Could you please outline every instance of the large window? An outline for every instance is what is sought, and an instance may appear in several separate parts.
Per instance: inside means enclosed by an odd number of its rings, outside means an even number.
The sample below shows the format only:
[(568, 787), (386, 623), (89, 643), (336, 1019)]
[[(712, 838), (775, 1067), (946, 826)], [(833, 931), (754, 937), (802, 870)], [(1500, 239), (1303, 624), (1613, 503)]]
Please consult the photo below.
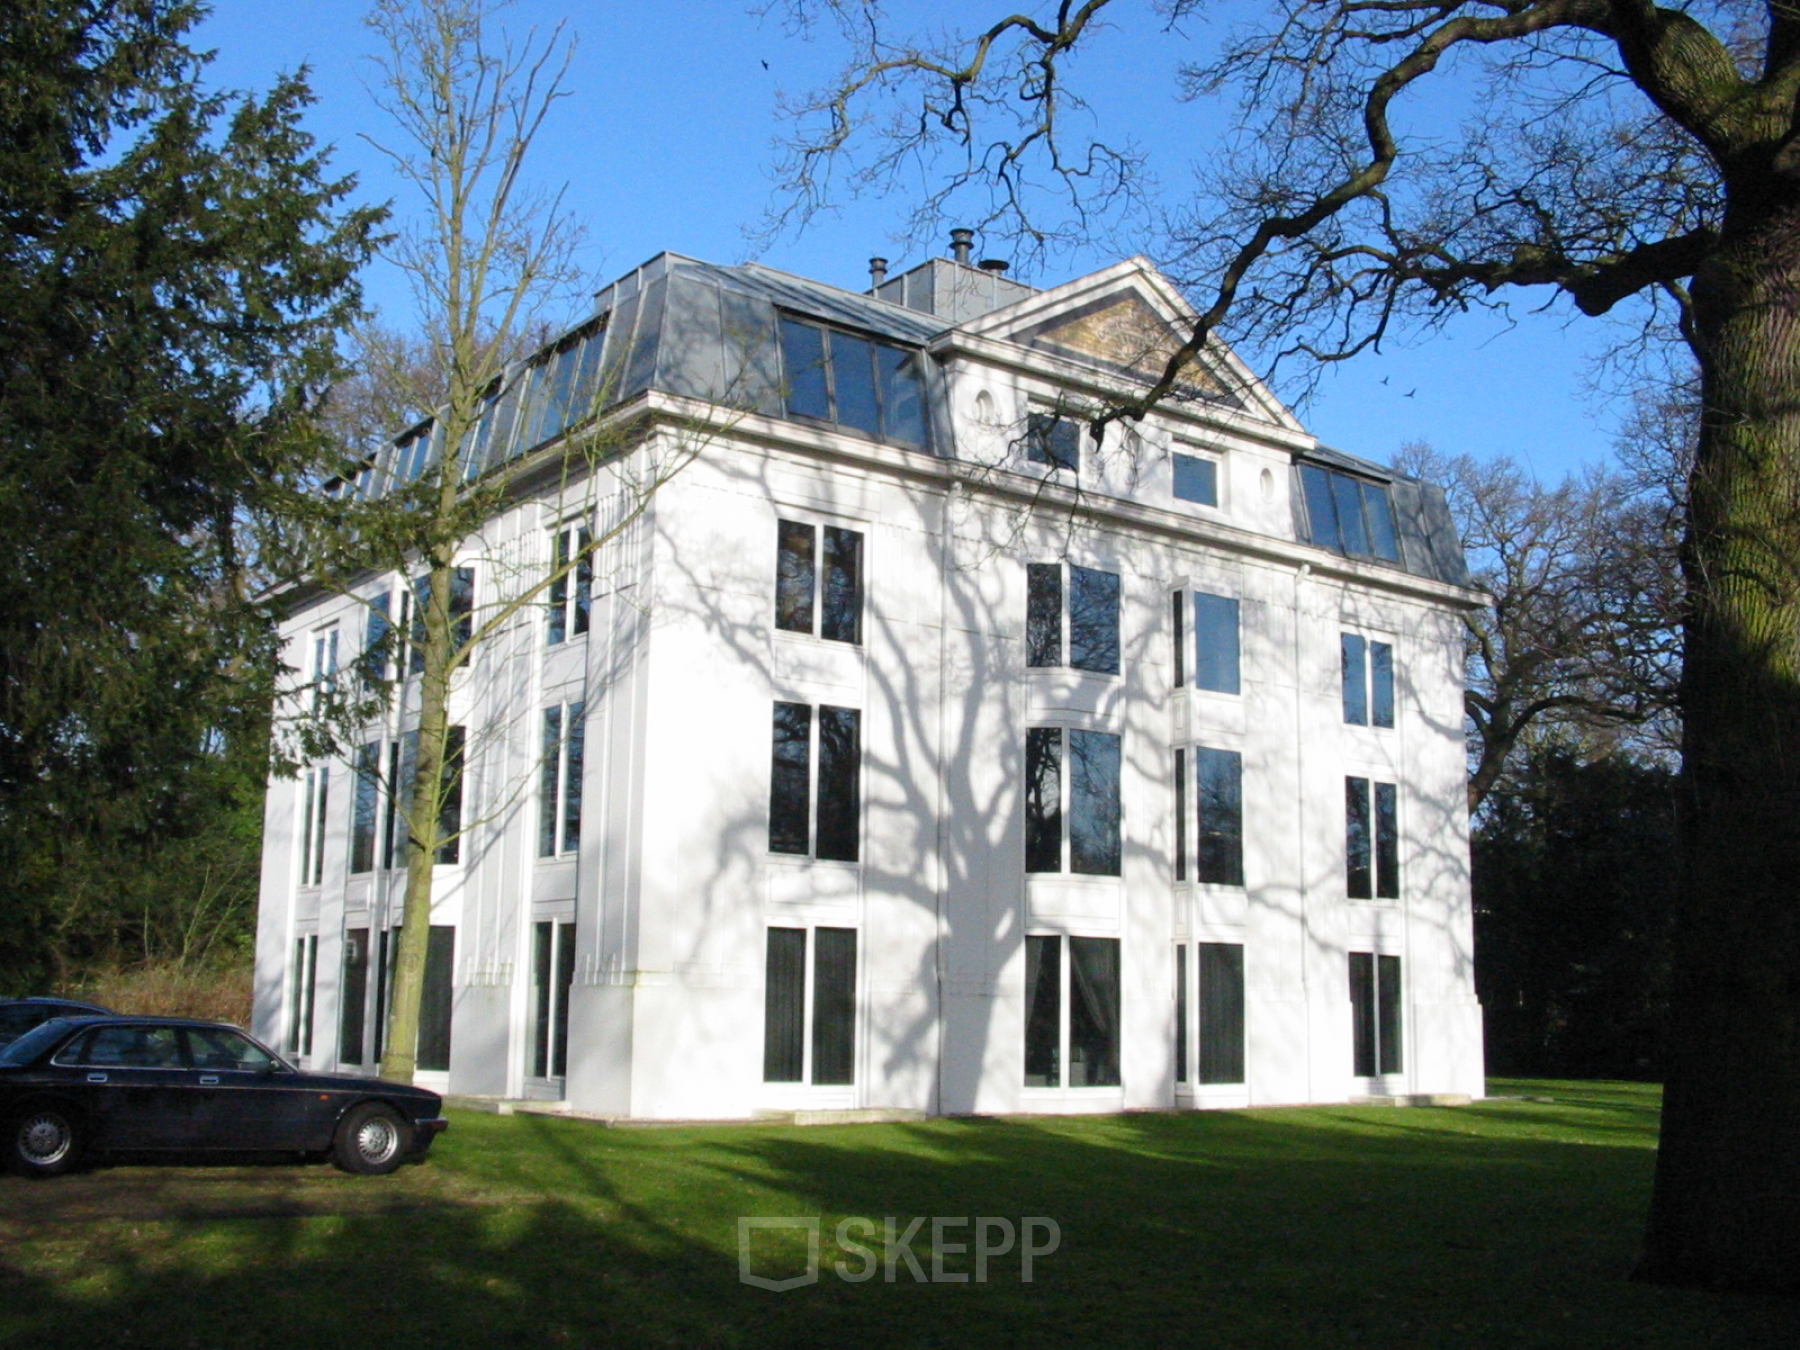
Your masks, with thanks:
[(803, 703), (778, 702), (774, 703), (769, 832), (769, 849), (776, 853), (810, 855), (819, 859), (854, 862), (859, 860), (860, 826), (860, 711), (823, 705), (817, 708)]
[(568, 1002), (573, 983), (575, 960), (575, 924), (571, 921), (543, 920), (534, 923), (533, 972), (532, 1058), (531, 1075), (538, 1078), (564, 1078), (567, 1072)]
[(363, 649), (359, 662), (359, 674), (365, 688), (374, 688), (388, 679), (393, 645), (391, 614), (391, 592), (384, 590), (366, 600), (367, 608)]
[(816, 1085), (847, 1085), (854, 1082), (857, 937), (855, 929), (770, 927), (767, 932), (765, 1000), (764, 1080), (773, 1083), (808, 1083)]
[(1196, 879), (1203, 883), (1236, 886), (1244, 885), (1243, 850), (1242, 764), (1239, 752), (1197, 746), (1194, 750), (1196, 815)]
[(1117, 674), (1120, 668), (1120, 580), (1117, 574), (1068, 564), (1029, 564), (1027, 568), (1027, 665), (1034, 667), (1068, 667), (1100, 673)]
[(827, 640), (856, 644), (861, 642), (863, 597), (863, 536), (856, 531), (829, 525), (823, 527), (783, 520), (778, 523), (778, 549), (776, 583), (776, 626), (779, 630), (817, 635)]
[(552, 576), (547, 594), (547, 640), (552, 646), (588, 632), (593, 568), (592, 557), (592, 531), (587, 525), (568, 525), (555, 532), (552, 553)]
[(1197, 946), (1199, 961), (1199, 1082), (1203, 1085), (1244, 1083), (1245, 1079), (1245, 1004), (1244, 949), (1241, 944), (1201, 942)]
[(1299, 465), (1311, 543), (1351, 556), (1376, 558), (1397, 563), (1400, 557), (1389, 491), (1385, 484), (1313, 464)]
[(420, 1070), (447, 1070), (450, 1064), (452, 1027), (455, 927), (446, 925), (430, 925), (426, 963), (422, 983), (416, 1065)]
[(1075, 419), (1048, 412), (1031, 412), (1027, 419), (1025, 443), (1027, 462), (1045, 464), (1054, 470), (1065, 470), (1071, 473), (1078, 473), (1082, 431)]
[(1366, 638), (1359, 634), (1343, 633), (1341, 639), (1342, 697), (1345, 723), (1390, 728), (1394, 726), (1395, 698), (1395, 679), (1393, 649), (1389, 643)]
[(1175, 1004), (1174, 1013), (1175, 1029), (1174, 1062), (1176, 1084), (1189, 1083), (1189, 975), (1187, 961), (1187, 944), (1178, 942), (1175, 946)]
[(780, 324), (786, 383), (786, 407), (789, 416), (823, 421), (876, 438), (922, 448), (927, 443), (920, 351), (803, 320), (784, 316)]
[(1064, 872), (1117, 876), (1121, 874), (1121, 740), (1116, 734), (1058, 727), (1027, 728), (1025, 797), (1026, 827), (1026, 871), (1036, 873)]
[(585, 702), (576, 701), (544, 709), (540, 768), (538, 856), (553, 857), (578, 851), (580, 844), (585, 731)]
[(300, 885), (305, 886), (320, 886), (323, 880), (326, 831), (326, 815), (329, 792), (329, 767), (319, 766), (306, 771), (303, 780), (300, 844)]
[(1353, 1073), (1362, 1078), (1401, 1073), (1403, 1067), (1401, 957), (1364, 952), (1348, 953), (1353, 1029)]
[(1397, 804), (1397, 786), (1351, 775), (1346, 778), (1346, 864), (1347, 895), (1351, 898), (1398, 898), (1400, 894)]
[(1172, 593), (1172, 682), (1177, 688), (1189, 681), (1184, 619), (1191, 601), (1193, 640), (1191, 682), (1195, 689), (1236, 695), (1241, 689), (1240, 603), (1236, 598), (1200, 591), (1189, 592), (1178, 590)]
[(1117, 938), (1026, 936), (1024, 1085), (1028, 1087), (1104, 1087), (1120, 1085), (1120, 944)]

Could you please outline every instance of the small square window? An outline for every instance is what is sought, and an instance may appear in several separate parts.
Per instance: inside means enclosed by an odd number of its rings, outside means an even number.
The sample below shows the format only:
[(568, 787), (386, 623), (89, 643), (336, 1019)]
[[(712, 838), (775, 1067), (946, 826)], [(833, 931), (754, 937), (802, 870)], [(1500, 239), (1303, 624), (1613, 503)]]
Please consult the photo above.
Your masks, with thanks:
[(1050, 413), (1033, 412), (1027, 417), (1026, 452), (1028, 462), (1046, 464), (1052, 468), (1077, 472), (1079, 468), (1080, 428), (1073, 419)]
[(1173, 495), (1177, 499), (1208, 506), (1218, 506), (1218, 465), (1213, 459), (1176, 452), (1172, 454), (1173, 472)]

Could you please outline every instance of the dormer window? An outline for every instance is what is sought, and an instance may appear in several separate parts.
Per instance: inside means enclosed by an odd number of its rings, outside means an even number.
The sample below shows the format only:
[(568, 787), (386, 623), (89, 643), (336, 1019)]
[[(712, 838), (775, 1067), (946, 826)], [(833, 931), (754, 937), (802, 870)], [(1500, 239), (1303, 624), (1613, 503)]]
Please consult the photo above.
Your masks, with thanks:
[(791, 417), (824, 422), (877, 439), (923, 448), (927, 441), (919, 351), (784, 315), (781, 321), (781, 339), (785, 373), (786, 412)]
[(1317, 465), (1303, 462), (1299, 466), (1311, 543), (1354, 557), (1371, 557), (1398, 563), (1400, 556), (1388, 485)]

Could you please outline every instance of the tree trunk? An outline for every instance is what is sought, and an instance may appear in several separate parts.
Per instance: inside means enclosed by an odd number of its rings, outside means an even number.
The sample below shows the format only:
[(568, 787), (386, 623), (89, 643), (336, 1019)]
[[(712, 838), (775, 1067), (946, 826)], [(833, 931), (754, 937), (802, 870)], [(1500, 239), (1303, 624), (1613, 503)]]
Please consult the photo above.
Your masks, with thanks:
[[(444, 762), (448, 737), (448, 688), (457, 647), (450, 611), (453, 570), (449, 560), (434, 561), (429, 573), (429, 600), (421, 607), (423, 665), (417, 747), (408, 822), (407, 880), (387, 1032), (381, 1065), (383, 1078), (410, 1084), (415, 1076), (423, 983), (428, 950), (435, 860), (441, 841), (441, 817), (444, 794)], [(402, 642), (402, 661), (410, 659)]]
[(1651, 1213), (1640, 1279), (1713, 1288), (1800, 1292), (1800, 198), (1799, 193), (1772, 200), (1769, 176), (1750, 208), (1733, 203), (1718, 251), (1696, 277), (1692, 296), (1705, 406), (1683, 561), (1689, 602), (1684, 641), (1681, 883), (1666, 1094)]

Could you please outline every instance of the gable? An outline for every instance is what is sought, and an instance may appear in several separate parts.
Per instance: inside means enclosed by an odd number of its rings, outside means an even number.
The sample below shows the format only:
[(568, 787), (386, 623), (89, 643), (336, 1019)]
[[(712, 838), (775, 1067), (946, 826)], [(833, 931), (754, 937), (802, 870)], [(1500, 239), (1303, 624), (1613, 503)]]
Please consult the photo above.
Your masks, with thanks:
[[(1107, 295), (1019, 334), (1020, 341), (1092, 358), (1152, 380), (1160, 377), (1169, 359), (1180, 346), (1184, 338), (1135, 291)], [(1230, 394), (1222, 380), (1196, 360), (1190, 359), (1184, 367), (1184, 382), (1205, 395), (1223, 398)]]

